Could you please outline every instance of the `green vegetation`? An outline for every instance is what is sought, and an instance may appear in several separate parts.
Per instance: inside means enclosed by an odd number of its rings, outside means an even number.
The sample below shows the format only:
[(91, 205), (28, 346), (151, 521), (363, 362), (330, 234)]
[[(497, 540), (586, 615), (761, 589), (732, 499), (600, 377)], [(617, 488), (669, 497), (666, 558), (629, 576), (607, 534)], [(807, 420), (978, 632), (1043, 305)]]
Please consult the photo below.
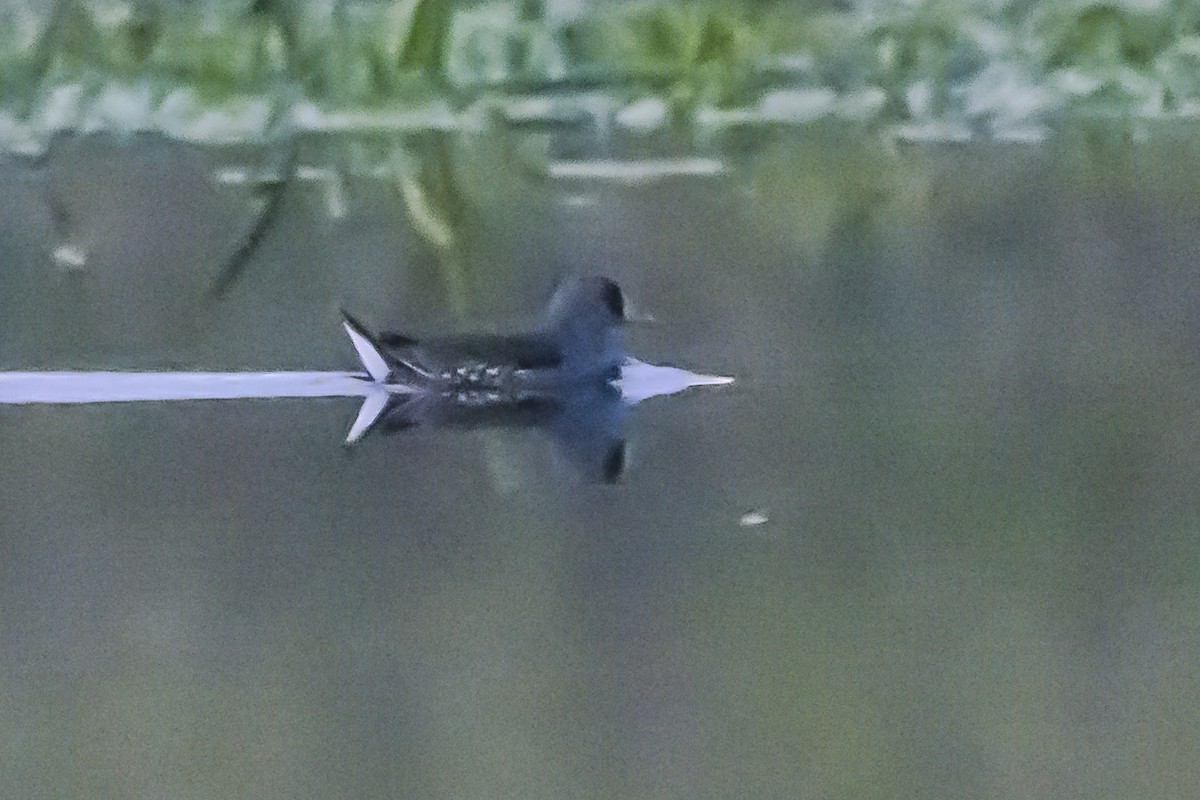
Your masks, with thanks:
[(1037, 138), (1063, 117), (1100, 115), (1146, 123), (1197, 116), (1200, 104), (1200, 6), (1184, 0), (1076, 0), (1069, 2), (890, 0), (844, 4), (813, 2), (583, 2), (579, 0), (494, 0), (490, 2), (233, 0), (186, 3), (169, 0), (60, 0), (54, 4), (0, 0), (0, 147), (34, 149), (57, 129), (153, 129), (190, 139), (253, 139), (264, 134), (269, 120), (286, 120), (297, 128), (445, 128), (447, 109), (457, 114), (481, 98), (499, 102), (519, 96), (546, 96), (561, 105), (582, 94), (600, 92), (620, 105), (651, 95), (671, 110), (664, 120), (708, 124), (805, 124), (817, 117), (849, 117), (917, 138)]

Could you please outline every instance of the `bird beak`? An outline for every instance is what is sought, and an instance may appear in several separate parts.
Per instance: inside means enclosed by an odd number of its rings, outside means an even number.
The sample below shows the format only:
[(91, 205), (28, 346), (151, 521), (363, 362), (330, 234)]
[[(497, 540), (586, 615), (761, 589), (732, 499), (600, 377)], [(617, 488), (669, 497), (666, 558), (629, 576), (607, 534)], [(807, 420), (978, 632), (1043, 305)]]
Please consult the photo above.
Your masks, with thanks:
[(652, 314), (643, 312), (639, 309), (627, 303), (623, 321), (626, 325), (653, 325), (658, 323), (657, 319)]

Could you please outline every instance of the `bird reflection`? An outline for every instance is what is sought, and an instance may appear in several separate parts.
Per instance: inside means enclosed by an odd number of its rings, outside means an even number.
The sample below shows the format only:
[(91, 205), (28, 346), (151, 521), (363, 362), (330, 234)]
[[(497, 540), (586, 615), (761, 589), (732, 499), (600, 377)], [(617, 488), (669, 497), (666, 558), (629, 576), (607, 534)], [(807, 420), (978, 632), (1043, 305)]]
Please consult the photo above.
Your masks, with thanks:
[(627, 408), (619, 390), (609, 382), (552, 394), (541, 394), (510, 403), (470, 405), (422, 394), (392, 395), (371, 429), (373, 433), (389, 436), (420, 428), (471, 430), (494, 429), (536, 429), (553, 441), (558, 451), (579, 475), (589, 481), (612, 483), (620, 480), (626, 468), (626, 448), (624, 434), (624, 419)]

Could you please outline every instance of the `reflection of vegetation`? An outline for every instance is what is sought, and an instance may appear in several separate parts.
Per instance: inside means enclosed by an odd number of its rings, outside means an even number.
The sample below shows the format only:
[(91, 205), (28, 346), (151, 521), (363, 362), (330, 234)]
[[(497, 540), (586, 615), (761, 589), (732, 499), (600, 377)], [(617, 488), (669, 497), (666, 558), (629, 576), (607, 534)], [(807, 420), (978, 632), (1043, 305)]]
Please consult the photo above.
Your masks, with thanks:
[(260, 182), (255, 188), (261, 199), (261, 208), (240, 243), (222, 265), (210, 290), (210, 297), (220, 297), (240, 278), (279, 216), (288, 187), (295, 174), (297, 148), (293, 145), (288, 149), (277, 178)]
[[(900, 217), (910, 222), (926, 210), (919, 191), (912, 190), (913, 176), (900, 169), (903, 162), (869, 142), (814, 136), (798, 142), (790, 140), (780, 146), (763, 148), (748, 173), (749, 220), (763, 240), (780, 246), (784, 251), (805, 256), (809, 263), (804, 274), (813, 274), (826, 259), (829, 248), (845, 243), (839, 241), (839, 231), (868, 219)], [(856, 228), (853, 235), (861, 236), (862, 231)]]
[(464, 220), (464, 202), (456, 186), (451, 167), (452, 159), (446, 151), (447, 145), (444, 136), (434, 136), (424, 141), (420, 161), (421, 168), (411, 172), (405, 171), (395, 175), (397, 187), (404, 202), (409, 221), (417, 232), (437, 253), (443, 281), (452, 307), (461, 319), (469, 307), (470, 293), (461, 237)]

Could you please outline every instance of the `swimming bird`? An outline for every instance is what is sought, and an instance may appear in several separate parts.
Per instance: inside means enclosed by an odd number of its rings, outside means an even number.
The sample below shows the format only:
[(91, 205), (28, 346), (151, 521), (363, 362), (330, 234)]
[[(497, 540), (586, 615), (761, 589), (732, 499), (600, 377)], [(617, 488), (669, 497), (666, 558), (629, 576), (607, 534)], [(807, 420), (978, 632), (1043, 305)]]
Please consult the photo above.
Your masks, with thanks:
[(623, 466), (624, 443), (620, 431), (624, 408), (616, 383), (626, 360), (624, 337), (626, 307), (623, 293), (614, 281), (600, 276), (573, 277), (560, 285), (532, 331), (507, 335), (471, 335), (422, 340), (391, 331), (374, 336), (357, 320), (343, 311), (345, 327), (376, 391), (367, 396), (346, 440), (351, 445), (376, 428), (387, 434), (419, 425), (434, 427), (537, 427), (550, 430), (586, 461), (597, 463), (601, 478), (614, 480)]
[(585, 276), (562, 284), (531, 332), (506, 336), (461, 336), (421, 341), (395, 332), (374, 336), (349, 314), (343, 323), (362, 364), (362, 371), (296, 372), (86, 372), (30, 371), (0, 372), (0, 405), (77, 404), (266, 398), (358, 397), (363, 401), (345, 442), (353, 445), (375, 427), (386, 433), (419, 425), (431, 427), (534, 427), (548, 432), (582, 473), (610, 482), (619, 476), (624, 464), (623, 422), (626, 409), (649, 398), (673, 394), (697, 386), (730, 384), (734, 379), (639, 361), (625, 353), (624, 334), (627, 310), (623, 293), (611, 279)]
[(620, 286), (606, 277), (573, 277), (560, 285), (533, 331), (517, 334), (455, 336), (422, 341), (401, 333), (387, 332), (374, 336), (357, 320), (344, 311), (344, 326), (372, 380), (395, 394), (422, 394), (463, 406), (510, 405), (539, 396), (616, 379), (626, 357), (624, 340), (625, 302)]

